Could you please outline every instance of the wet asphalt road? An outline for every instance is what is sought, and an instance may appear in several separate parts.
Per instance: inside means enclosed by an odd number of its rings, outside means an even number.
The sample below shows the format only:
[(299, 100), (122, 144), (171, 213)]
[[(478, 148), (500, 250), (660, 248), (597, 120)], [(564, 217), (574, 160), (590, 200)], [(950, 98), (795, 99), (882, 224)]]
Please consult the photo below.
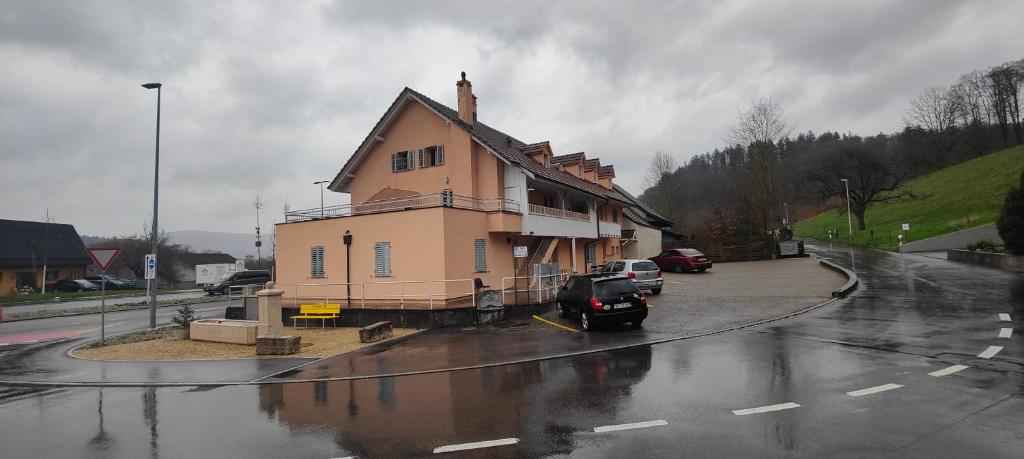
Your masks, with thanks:
[[(497, 446), (452, 453), (454, 457), (572, 456), (577, 457), (895, 456), (906, 457), (1021, 457), (1024, 452), (1024, 350), (1021, 340), (1024, 317), (1024, 276), (918, 256), (855, 250), (828, 251), (827, 247), (809, 245), (819, 255), (855, 269), (864, 284), (854, 296), (803, 315), (729, 333), (566, 358), (443, 373), (345, 381), (192, 388), (0, 388), (0, 443), (5, 457), (401, 457), (434, 455), (435, 449), (488, 441)], [(785, 409), (762, 412), (767, 405)]]

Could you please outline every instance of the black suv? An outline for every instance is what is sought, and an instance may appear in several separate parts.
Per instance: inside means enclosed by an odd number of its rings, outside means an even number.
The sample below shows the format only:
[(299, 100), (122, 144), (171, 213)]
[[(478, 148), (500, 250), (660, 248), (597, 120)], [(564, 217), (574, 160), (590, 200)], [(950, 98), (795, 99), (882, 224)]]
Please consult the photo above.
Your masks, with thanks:
[(249, 270), (245, 271), (239, 271), (232, 274), (221, 282), (209, 286), (204, 289), (208, 294), (226, 294), (231, 287), (248, 285), (265, 284), (271, 280), (270, 271), (262, 270)]
[(599, 273), (572, 276), (560, 289), (556, 297), (556, 310), (560, 318), (570, 314), (578, 316), (584, 331), (593, 331), (597, 325), (607, 323), (630, 322), (634, 328), (638, 328), (647, 317), (648, 311), (645, 294), (639, 291), (635, 283), (627, 277)]

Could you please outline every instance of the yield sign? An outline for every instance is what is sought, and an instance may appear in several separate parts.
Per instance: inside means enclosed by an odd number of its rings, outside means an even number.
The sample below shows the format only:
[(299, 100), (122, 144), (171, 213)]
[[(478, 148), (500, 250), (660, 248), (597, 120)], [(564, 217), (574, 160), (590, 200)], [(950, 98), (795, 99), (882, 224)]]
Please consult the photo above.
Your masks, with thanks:
[(101, 272), (105, 273), (121, 250), (120, 248), (87, 248), (86, 250), (88, 254), (96, 264), (100, 268)]

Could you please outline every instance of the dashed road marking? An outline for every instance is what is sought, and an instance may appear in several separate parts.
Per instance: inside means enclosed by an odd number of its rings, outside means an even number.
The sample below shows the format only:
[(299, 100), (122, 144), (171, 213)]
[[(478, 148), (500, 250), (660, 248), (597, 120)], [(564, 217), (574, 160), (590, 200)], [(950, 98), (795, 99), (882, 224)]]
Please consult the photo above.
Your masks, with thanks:
[(940, 377), (949, 375), (963, 370), (970, 367), (963, 365), (953, 365), (944, 369), (935, 371), (928, 373), (931, 376), (936, 377)]
[(579, 330), (566, 326), (557, 323), (543, 318), (534, 314), (532, 317), (537, 320), (553, 326), (561, 329), (573, 332), (579, 332)]
[(977, 356), (980, 358), (988, 359), (1000, 352), (1004, 348), (1001, 346), (990, 346)]
[(1011, 321), (1011, 318), (1009, 314), (1007, 313), (999, 313), (998, 315), (1000, 320), (1003, 321)]
[(732, 413), (739, 416), (763, 413), (783, 410), (801, 407), (798, 403), (788, 402), (786, 403), (745, 409), (733, 410)]
[(1001, 328), (999, 333), (998, 336), (1000, 338), (1010, 338), (1012, 335), (1013, 329), (1011, 328)]
[(846, 393), (846, 395), (857, 397), (868, 395), (891, 390), (898, 389), (904, 387), (904, 385), (890, 383), (886, 384), (867, 388), (849, 392)]
[(459, 451), (492, 447), (510, 445), (520, 442), (518, 438), (505, 438), (503, 439), (491, 440), (478, 442), (459, 444), (442, 446), (434, 449), (434, 454)]
[(648, 421), (615, 425), (595, 427), (594, 432), (600, 433), (644, 428), (660, 426), (664, 426), (668, 424), (666, 420), (656, 420), (654, 421)]

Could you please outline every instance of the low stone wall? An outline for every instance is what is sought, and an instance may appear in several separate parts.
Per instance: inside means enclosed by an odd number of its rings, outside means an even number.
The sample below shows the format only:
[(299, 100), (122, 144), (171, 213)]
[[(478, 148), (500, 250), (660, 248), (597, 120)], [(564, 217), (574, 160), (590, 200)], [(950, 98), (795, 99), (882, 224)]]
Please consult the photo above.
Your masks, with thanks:
[[(382, 321), (390, 321), (398, 328), (427, 328), (452, 326), (479, 325), (479, 311), (475, 308), (456, 308), (427, 310), (419, 309), (399, 309), (347, 308), (343, 306), (339, 316), (336, 321), (336, 325), (340, 327), (362, 327)], [(552, 309), (553, 303), (505, 306), (503, 312), (504, 320), (528, 318), (535, 314), (542, 314)], [(285, 325), (294, 326), (293, 316), (298, 315), (300, 309), (284, 307), (282, 311), (282, 320)], [(311, 321), (311, 326), (320, 326), (319, 321)], [(304, 322), (300, 320), (300, 326), (305, 326)], [(333, 325), (331, 321), (327, 321), (326, 325)]]
[(953, 261), (993, 267), (1016, 272), (1024, 272), (1024, 256), (1018, 256), (1007, 254), (983, 252), (955, 249), (946, 251), (948, 260)]

